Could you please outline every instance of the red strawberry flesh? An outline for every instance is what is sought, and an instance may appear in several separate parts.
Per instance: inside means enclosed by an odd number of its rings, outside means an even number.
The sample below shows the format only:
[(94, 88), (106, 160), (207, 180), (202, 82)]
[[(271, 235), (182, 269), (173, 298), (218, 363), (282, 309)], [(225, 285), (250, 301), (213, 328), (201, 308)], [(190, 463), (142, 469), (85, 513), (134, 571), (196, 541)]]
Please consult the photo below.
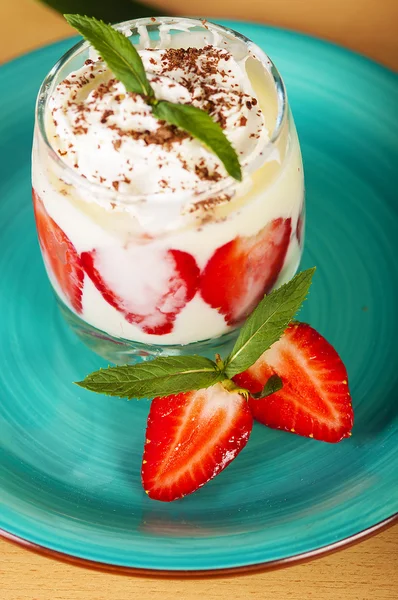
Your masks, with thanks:
[(149, 244), (122, 249), (111, 249), (107, 248), (82, 253), (81, 258), (84, 269), (105, 300), (125, 316), (126, 321), (135, 324), (148, 334), (163, 335), (172, 332), (176, 317), (197, 292), (199, 278), (199, 269), (194, 258), (188, 253), (178, 250), (153, 250)]
[(239, 393), (226, 391), (220, 383), (207, 389), (155, 398), (152, 402), (148, 420), (142, 470), (142, 480), (145, 491), (153, 499), (170, 502), (193, 492), (217, 475), (236, 457), (246, 444), (251, 432), (253, 421), (247, 402)]
[(33, 189), (33, 203), (39, 241), (43, 254), (44, 259), (47, 267), (51, 272), (63, 294), (76, 312), (80, 314), (82, 311), (82, 295), (84, 275), (79, 256), (73, 244), (63, 231), (49, 215), (46, 210), (43, 203), (35, 191)]
[(201, 293), (204, 301), (224, 315), (228, 324), (232, 325), (237, 324), (249, 315), (264, 295), (271, 291), (277, 280), (284, 263), (291, 235), (291, 219), (277, 218), (266, 226), (256, 235), (249, 237), (238, 237), (217, 249), (206, 265), (201, 278)]
[(260, 392), (271, 375), (276, 374), (282, 379), (283, 388), (270, 396), (259, 400), (250, 397), (249, 404), (254, 418), (268, 427), (280, 429), (327, 442), (337, 442), (350, 435), (353, 423), (353, 412), (349, 390), (347, 371), (336, 351), (316, 330), (304, 323), (296, 323), (289, 326), (281, 338), (268, 350), (245, 372), (234, 377), (234, 381), (239, 385), (246, 388), (253, 394)]

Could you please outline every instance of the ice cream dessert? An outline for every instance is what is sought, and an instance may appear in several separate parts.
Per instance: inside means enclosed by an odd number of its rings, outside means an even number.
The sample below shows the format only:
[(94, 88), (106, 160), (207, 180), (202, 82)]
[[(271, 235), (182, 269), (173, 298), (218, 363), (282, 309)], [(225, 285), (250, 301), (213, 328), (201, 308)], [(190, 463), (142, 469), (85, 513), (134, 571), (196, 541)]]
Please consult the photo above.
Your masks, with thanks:
[[(301, 155), (294, 125), (288, 110), (284, 90), (269, 59), (256, 46), (219, 27), (193, 20), (160, 19), (153, 26), (148, 19), (122, 25), (122, 30), (136, 42), (150, 82), (157, 98), (202, 107), (219, 123), (238, 154), (243, 172), (243, 182), (233, 181), (216, 155), (181, 129), (158, 120), (140, 94), (130, 93), (86, 43), (66, 57), (39, 94), (39, 105), (42, 115), (36, 128), (33, 161), (34, 206), (41, 249), (51, 283), (62, 302), (86, 324), (115, 338), (150, 344), (186, 344), (220, 336), (241, 324), (263, 296), (295, 273), (301, 256), (304, 194)], [(159, 36), (147, 34), (157, 28)]]

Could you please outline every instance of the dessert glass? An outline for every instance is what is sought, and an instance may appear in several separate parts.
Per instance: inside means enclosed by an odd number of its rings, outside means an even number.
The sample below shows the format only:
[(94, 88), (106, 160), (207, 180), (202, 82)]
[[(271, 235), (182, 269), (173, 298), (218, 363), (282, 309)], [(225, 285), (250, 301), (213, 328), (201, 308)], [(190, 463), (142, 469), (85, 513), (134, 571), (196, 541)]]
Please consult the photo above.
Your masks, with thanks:
[(161, 17), (129, 21), (116, 26), (141, 47), (199, 47), (211, 43), (227, 49), (237, 61), (243, 61), (265, 119), (269, 137), (259, 155), (245, 165), (243, 182), (239, 184), (231, 178), (208, 182), (207, 189), (198, 193), (175, 190), (169, 193), (134, 195), (91, 182), (71, 168), (55, 148), (49, 130), (49, 100), (56, 86), (90, 59), (92, 51), (86, 42), (79, 43), (62, 57), (43, 82), (38, 95), (32, 161), (33, 202), (40, 244), (46, 269), (61, 311), (68, 324), (89, 347), (112, 363), (129, 363), (162, 354), (214, 354), (215, 350), (234, 341), (239, 327), (264, 295), (293, 276), (299, 265), (303, 242), (304, 206), (304, 181), (300, 149), (283, 82), (276, 68), (262, 50), (242, 35), (226, 28), (193, 19)]

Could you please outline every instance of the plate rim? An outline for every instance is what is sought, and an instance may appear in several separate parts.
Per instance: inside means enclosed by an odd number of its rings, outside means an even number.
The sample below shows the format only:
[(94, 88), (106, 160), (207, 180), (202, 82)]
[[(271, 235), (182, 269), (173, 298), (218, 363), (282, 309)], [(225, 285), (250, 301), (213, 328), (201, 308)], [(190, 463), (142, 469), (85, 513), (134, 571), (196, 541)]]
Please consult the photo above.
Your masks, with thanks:
[[(311, 550), (282, 558), (233, 567), (222, 567), (215, 569), (168, 569), (146, 568), (115, 564), (89, 559), (41, 545), (4, 529), (0, 529), (0, 538), (40, 555), (62, 562), (102, 572), (121, 574), (132, 576), (151, 576), (159, 578), (196, 578), (230, 576), (254, 573), (305, 563), (318, 557), (322, 557), (368, 538), (398, 523), (398, 512), (394, 512), (384, 519), (366, 528), (334, 542)], [(309, 40), (335, 51), (341, 52), (350, 56), (355, 60), (362, 62), (370, 67), (380, 69), (388, 76), (396, 76), (395, 71), (388, 67), (356, 51), (325, 39), (287, 28), (275, 27), (267, 24), (247, 20), (225, 19), (216, 19), (215, 21), (237, 29), (242, 25), (250, 26), (260, 30), (268, 30), (276, 33), (287, 34), (293, 38), (298, 39)], [(63, 45), (69, 41), (72, 46), (80, 38), (73, 36), (67, 36), (18, 55), (0, 64), (0, 76), (3, 67), (10, 68), (31, 56), (45, 53), (48, 49)]]
[(327, 545), (305, 552), (279, 559), (239, 566), (214, 569), (196, 569), (192, 570), (144, 568), (113, 564), (89, 559), (66, 553), (38, 544), (0, 528), (0, 539), (51, 560), (82, 568), (104, 573), (128, 576), (146, 577), (150, 576), (159, 579), (193, 579), (214, 578), (252, 574), (303, 564), (317, 558), (321, 558), (359, 543), (395, 526), (398, 526), (398, 511), (392, 515), (373, 525), (352, 535)]

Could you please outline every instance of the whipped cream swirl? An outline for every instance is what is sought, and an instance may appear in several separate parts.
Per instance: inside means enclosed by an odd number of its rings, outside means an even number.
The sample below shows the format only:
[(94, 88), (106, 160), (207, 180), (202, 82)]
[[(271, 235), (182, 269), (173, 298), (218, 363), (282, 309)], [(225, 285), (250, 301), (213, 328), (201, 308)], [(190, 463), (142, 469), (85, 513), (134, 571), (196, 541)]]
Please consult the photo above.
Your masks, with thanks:
[[(117, 80), (103, 62), (88, 59), (82, 68), (72, 73), (55, 88), (49, 102), (51, 116), (48, 128), (52, 145), (65, 162), (84, 178), (117, 192), (141, 195), (187, 191), (195, 194), (205, 191), (211, 182), (220, 181), (228, 176), (220, 160), (197, 140), (180, 130), (155, 118), (151, 109), (140, 95), (127, 92), (123, 84)], [(221, 125), (237, 152), (243, 168), (259, 156), (269, 138), (263, 115), (247, 74), (244, 61), (238, 61), (225, 49), (209, 45), (202, 48), (139, 49), (149, 80), (158, 99), (190, 104), (205, 110)]]

